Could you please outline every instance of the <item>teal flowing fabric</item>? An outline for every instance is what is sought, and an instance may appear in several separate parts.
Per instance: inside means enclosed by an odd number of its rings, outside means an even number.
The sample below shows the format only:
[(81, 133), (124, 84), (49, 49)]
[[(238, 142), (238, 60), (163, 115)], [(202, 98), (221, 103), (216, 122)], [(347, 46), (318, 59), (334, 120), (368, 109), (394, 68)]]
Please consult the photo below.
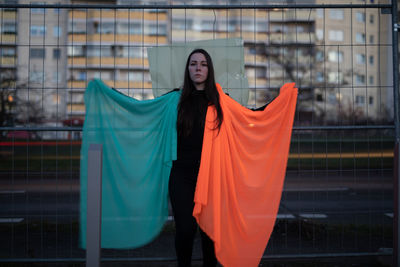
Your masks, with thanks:
[(81, 151), (81, 161), (80, 244), (81, 248), (86, 248), (87, 168), (87, 159), (89, 144), (95, 143), (103, 145), (102, 188), (102, 213), (101, 248), (134, 248), (142, 246), (151, 241), (159, 234), (168, 216), (168, 182), (172, 161), (176, 159), (177, 139), (176, 127), (177, 107), (180, 95), (179, 90), (169, 93), (152, 100), (140, 101), (122, 94), (106, 85), (101, 80), (94, 80), (89, 83), (84, 96), (86, 111)]

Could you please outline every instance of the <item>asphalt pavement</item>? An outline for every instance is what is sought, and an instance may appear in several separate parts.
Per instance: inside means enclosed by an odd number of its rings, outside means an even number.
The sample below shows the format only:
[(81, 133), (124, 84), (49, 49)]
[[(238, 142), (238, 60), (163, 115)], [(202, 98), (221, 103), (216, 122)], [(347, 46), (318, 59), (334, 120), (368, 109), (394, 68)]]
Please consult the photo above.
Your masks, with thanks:
[[(291, 171), (287, 173), (280, 209), (274, 230), (260, 266), (389, 266), (391, 262), (391, 251), (393, 239), (393, 175), (391, 170), (353, 170), (349, 171)], [(85, 251), (78, 247), (79, 225), (79, 173), (60, 174), (56, 177), (51, 175), (22, 173), (9, 176), (3, 173), (0, 177), (0, 234), (2, 241), (0, 245), (0, 266), (22, 266), (27, 263), (31, 266), (63, 266), (62, 259), (67, 262), (65, 266), (83, 266)], [(102, 266), (176, 266), (173, 241), (174, 231), (173, 217), (170, 217), (162, 232), (153, 242), (141, 248), (132, 250), (102, 250), (103, 261)], [(193, 253), (193, 266), (201, 266), (200, 238), (196, 236)], [(53, 263), (50, 259), (59, 259)], [(10, 263), (14, 258), (16, 262)]]

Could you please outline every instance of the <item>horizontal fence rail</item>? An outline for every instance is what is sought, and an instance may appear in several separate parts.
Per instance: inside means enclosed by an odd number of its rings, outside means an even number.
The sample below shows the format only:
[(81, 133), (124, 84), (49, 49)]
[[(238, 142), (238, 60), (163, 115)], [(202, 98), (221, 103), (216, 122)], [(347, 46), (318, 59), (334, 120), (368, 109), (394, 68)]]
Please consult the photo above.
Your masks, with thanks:
[[(293, 131), (310, 130), (361, 130), (366, 129), (364, 130), (385, 129), (395, 129), (395, 125), (362, 125), (364, 126), (358, 125), (346, 125), (344, 126), (293, 126)], [(82, 131), (82, 127), (16, 127), (0, 127), (0, 131)]]
[(146, 5), (124, 5), (122, 4), (117, 6), (112, 4), (44, 4), (33, 4), (0, 4), (0, 8), (51, 8), (74, 9), (94, 9), (92, 8), (101, 9), (253, 9), (311, 9), (320, 8), (324, 9), (343, 8), (349, 9), (356, 8), (365, 8), (369, 9), (384, 8), (392, 9), (392, 5), (388, 4), (316, 4), (242, 4), (225, 4), (213, 5), (205, 4), (199, 5), (193, 4), (179, 5), (181, 4), (165, 5), (150, 4)]

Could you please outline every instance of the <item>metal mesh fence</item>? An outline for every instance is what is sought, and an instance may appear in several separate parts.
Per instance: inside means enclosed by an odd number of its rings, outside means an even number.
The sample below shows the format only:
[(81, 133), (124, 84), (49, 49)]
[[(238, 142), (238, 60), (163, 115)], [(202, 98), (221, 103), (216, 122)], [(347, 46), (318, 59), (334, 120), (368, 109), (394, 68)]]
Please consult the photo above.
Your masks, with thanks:
[[(119, 0), (106, 5), (96, 2), (89, 5), (77, 0), (67, 5), (50, 1), (45, 4), (3, 3), (0, 7), (0, 133), (0, 237), (0, 262), (84, 262), (85, 251), (78, 247), (79, 217), (79, 169), (81, 134), (84, 116), (83, 96), (88, 80), (99, 78), (118, 90), (137, 99), (153, 98), (147, 53), (147, 48), (201, 40), (225, 38), (242, 38), (244, 47), (246, 75), (249, 81), (249, 107), (258, 107), (274, 99), (283, 83), (295, 81), (299, 89), (299, 94), (284, 190), (276, 226), (264, 255), (264, 259), (279, 259), (391, 255), (393, 246), (394, 189), (393, 178), (393, 152), (395, 140), (395, 100), (393, 77), (393, 53), (391, 4), (366, 1), (355, 4), (329, 5), (325, 3), (294, 4), (230, 3), (222, 6), (203, 2), (199, 5), (176, 4), (130, 5)], [(157, 239), (145, 247), (132, 250), (102, 250), (103, 261), (172, 261), (175, 257), (173, 243), (174, 225), (171, 219)], [(194, 258), (201, 258), (199, 240), (195, 239)]]

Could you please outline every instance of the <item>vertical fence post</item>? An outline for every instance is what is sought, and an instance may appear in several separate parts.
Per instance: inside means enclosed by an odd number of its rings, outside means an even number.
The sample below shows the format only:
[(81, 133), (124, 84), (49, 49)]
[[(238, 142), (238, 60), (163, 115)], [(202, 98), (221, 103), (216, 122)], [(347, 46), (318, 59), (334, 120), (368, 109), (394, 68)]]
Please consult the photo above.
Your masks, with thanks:
[(399, 154), (400, 146), (398, 142), (396, 142), (394, 152), (394, 188), (395, 192), (394, 197), (394, 214), (393, 223), (394, 227), (393, 232), (394, 239), (393, 254), (393, 266), (400, 266), (399, 255), (399, 226), (399, 192), (399, 178), (398, 180), (399, 174), (400, 156)]
[(399, 77), (398, 36), (398, 32), (399, 28), (398, 19), (397, 0), (392, 0), (392, 40), (393, 62), (393, 80), (394, 102), (394, 114), (395, 134), (395, 138), (396, 146), (395, 144), (394, 171), (394, 217), (393, 224), (394, 222), (394, 227), (393, 266), (400, 266), (400, 240), (399, 236), (400, 232), (399, 218), (400, 214), (400, 196), (399, 198), (400, 186), (399, 153), (400, 137), (399, 102)]
[(90, 144), (88, 154), (88, 172), (87, 195), (87, 211), (86, 234), (86, 266), (95, 267), (100, 266), (101, 240), (101, 207), (102, 185), (102, 144)]

